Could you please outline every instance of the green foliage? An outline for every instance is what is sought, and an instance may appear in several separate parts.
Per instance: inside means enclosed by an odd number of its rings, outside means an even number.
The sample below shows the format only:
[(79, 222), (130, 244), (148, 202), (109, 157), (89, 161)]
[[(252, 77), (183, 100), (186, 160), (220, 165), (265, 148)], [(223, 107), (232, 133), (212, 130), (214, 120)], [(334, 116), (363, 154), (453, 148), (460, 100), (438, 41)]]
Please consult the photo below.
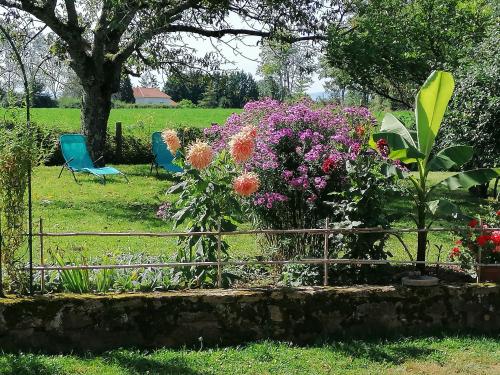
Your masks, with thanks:
[(335, 23), (330, 29), (328, 40), (328, 63), (336, 70), (331, 73), (344, 85), (361, 91), (375, 93), (390, 99), (406, 107), (411, 107), (415, 91), (431, 70), (444, 69), (454, 72), (461, 64), (461, 60), (485, 37), (488, 26), (496, 23), (492, 13), (493, 2), (489, 0), (468, 1), (464, 0), (375, 0), (373, 1), (353, 1), (353, 14), (344, 27), (339, 27)]
[(259, 73), (264, 79), (261, 85), (260, 97), (271, 97), (275, 99), (284, 100), (297, 95), (304, 95), (307, 89), (311, 84), (312, 80), (312, 76), (317, 67), (313, 48), (306, 42), (289, 43), (278, 40), (264, 40), (262, 45), (260, 54), (261, 62), (259, 66)]
[(80, 98), (65, 96), (63, 96), (58, 99), (58, 107), (61, 108), (78, 108), (78, 110), (81, 106), (81, 100)]
[[(91, 290), (90, 283), (89, 269), (69, 269), (67, 270), (61, 270), (61, 276), (62, 286), (65, 291), (76, 293), (87, 293)], [(54, 254), (54, 258), (59, 266), (67, 266), (66, 262), (62, 258), (59, 254)], [(81, 259), (84, 261), (79, 264), (85, 265), (85, 259)]]
[(120, 84), (120, 89), (118, 95), (118, 99), (124, 102), (129, 103), (135, 103), (135, 99), (132, 86), (129, 75), (127, 74), (122, 77)]
[(498, 45), (500, 38), (500, 32), (497, 27), (492, 27), (487, 38), (473, 50), (456, 72), (457, 86), (443, 125), (443, 135), (440, 143), (444, 146), (449, 146), (456, 142), (465, 142), (475, 147), (476, 152), (468, 165), (479, 168), (500, 165), (500, 55), (498, 51)]
[(177, 104), (177, 108), (196, 108), (197, 106), (191, 100), (187, 99), (181, 99)]
[[(417, 134), (411, 134), (392, 114), (387, 114), (384, 119), (379, 133), (373, 134), (373, 139), (379, 142), (384, 141), (388, 146), (390, 151), (388, 158), (408, 164), (417, 164), (418, 170), (418, 177), (407, 175), (414, 187), (413, 199), (415, 203), (415, 221), (419, 229), (429, 228), (433, 222), (427, 223), (427, 214), (434, 215), (438, 213), (457, 214), (458, 210), (452, 203), (446, 200), (431, 201), (431, 194), (438, 184), (430, 185), (428, 181), (429, 171), (459, 167), (472, 158), (472, 148), (467, 146), (453, 146), (435, 153), (434, 146), (446, 108), (453, 92), (454, 84), (453, 76), (448, 72), (436, 71), (431, 74), (422, 87), (416, 98), (416, 112)], [(485, 183), (500, 175), (500, 168), (493, 168), (468, 171), (458, 173), (439, 182), (452, 190), (460, 187), (467, 188), (474, 185)], [(424, 261), (426, 252), (427, 240), (427, 233), (420, 231), (418, 245), (417, 260)]]
[[(249, 101), (257, 99), (259, 95), (257, 84), (251, 74), (243, 72), (233, 72), (208, 74), (195, 70), (170, 75), (162, 90), (170, 95), (174, 101), (180, 102), (184, 100), (189, 100), (196, 105), (207, 108), (213, 108), (217, 107), (228, 108), (241, 108)], [(193, 107), (184, 105), (180, 108), (191, 108)]]
[[(33, 130), (28, 130), (26, 123), (21, 122), (14, 117), (11, 121), (0, 122), (0, 213), (5, 219), (2, 226), (3, 252), (3, 262), (6, 266), (12, 283), (18, 283), (20, 279), (17, 274), (17, 270), (19, 259), (16, 253), (24, 242), (24, 237), (26, 221), (26, 204), (25, 195), (28, 184), (28, 176), (31, 172), (33, 167), (39, 164), (44, 158), (42, 143), (38, 142)], [(22, 289), (21, 285), (17, 286)]]
[[(171, 187), (167, 193), (179, 195), (173, 206), (173, 213), (174, 228), (182, 225), (190, 232), (229, 232), (237, 229), (236, 224), (244, 221), (244, 216), (240, 202), (232, 191), (232, 183), (237, 174), (234, 164), (227, 152), (222, 151), (209, 167), (201, 171), (191, 168), (184, 163), (182, 156), (177, 158), (185, 171), (181, 173), (181, 182)], [(180, 248), (175, 259), (179, 262), (215, 262), (218, 258), (223, 261), (229, 258), (228, 250), (230, 245), (221, 237), (219, 249), (218, 235), (180, 237), (178, 243)], [(198, 286), (215, 286), (217, 282), (217, 269), (213, 267), (187, 267), (181, 267), (174, 273), (173, 282), (187, 287)], [(227, 286), (231, 281), (233, 275), (223, 274), (223, 284)]]

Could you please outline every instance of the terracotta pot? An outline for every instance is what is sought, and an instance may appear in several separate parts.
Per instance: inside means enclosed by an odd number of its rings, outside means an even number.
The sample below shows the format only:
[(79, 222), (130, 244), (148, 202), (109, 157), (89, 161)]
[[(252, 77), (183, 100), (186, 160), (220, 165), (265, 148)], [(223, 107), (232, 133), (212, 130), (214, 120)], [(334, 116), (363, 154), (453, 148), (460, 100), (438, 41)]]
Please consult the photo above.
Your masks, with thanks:
[(480, 281), (483, 282), (499, 282), (500, 284), (500, 267), (490, 266), (481, 266), (480, 269)]

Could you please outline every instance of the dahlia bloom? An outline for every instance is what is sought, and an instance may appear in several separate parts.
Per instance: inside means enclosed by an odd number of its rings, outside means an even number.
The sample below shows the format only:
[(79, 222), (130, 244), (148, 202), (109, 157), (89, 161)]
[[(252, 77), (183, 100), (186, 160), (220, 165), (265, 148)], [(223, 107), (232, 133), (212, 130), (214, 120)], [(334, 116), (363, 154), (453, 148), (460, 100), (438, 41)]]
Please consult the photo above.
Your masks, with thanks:
[(474, 228), (478, 225), (478, 221), (476, 219), (472, 219), (468, 224), (469, 227)]
[(492, 236), (491, 234), (491, 239), (494, 243), (496, 246), (500, 246), (500, 231), (493, 231)]
[(229, 142), (230, 153), (236, 163), (243, 163), (250, 159), (254, 153), (255, 145), (255, 139), (256, 133), (255, 128), (246, 127), (240, 132), (231, 137), (230, 144)]
[(233, 182), (233, 187), (235, 191), (238, 195), (245, 196), (249, 196), (256, 192), (259, 189), (260, 183), (259, 177), (255, 173), (251, 172), (247, 172), (237, 177)]
[(165, 129), (161, 134), (162, 139), (167, 146), (167, 147), (172, 154), (173, 155), (175, 155), (177, 151), (181, 148), (181, 144), (176, 131), (171, 129)]
[(452, 259), (459, 256), (460, 255), (460, 251), (459, 247), (454, 247), (451, 252), (450, 254), (450, 258), (452, 258)]
[(196, 141), (195, 143), (191, 144), (188, 150), (186, 159), (191, 166), (197, 170), (201, 170), (207, 167), (212, 161), (214, 156), (214, 152), (212, 148), (208, 143), (200, 141)]
[(488, 235), (482, 235), (477, 237), (476, 241), (479, 246), (484, 247), (491, 239), (492, 238)]

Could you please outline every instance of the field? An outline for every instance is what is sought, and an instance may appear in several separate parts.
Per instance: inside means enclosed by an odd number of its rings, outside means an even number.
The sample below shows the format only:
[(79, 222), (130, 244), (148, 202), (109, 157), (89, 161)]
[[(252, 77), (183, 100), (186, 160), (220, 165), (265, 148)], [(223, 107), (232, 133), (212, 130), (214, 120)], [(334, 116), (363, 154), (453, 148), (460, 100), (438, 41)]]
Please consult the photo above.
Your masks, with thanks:
[(164, 349), (152, 352), (144, 352), (129, 350), (118, 350), (104, 353), (100, 355), (82, 355), (55, 356), (36, 354), (0, 354), (0, 373), (7, 375), (57, 375), (61, 374), (116, 375), (148, 374), (152, 375), (183, 374), (247, 374), (251, 375), (280, 374), (303, 374), (307, 375), (336, 374), (348, 375), (377, 374), (431, 374), (435, 375), (460, 374), (491, 375), (500, 374), (500, 342), (497, 338), (461, 336), (449, 337), (410, 338), (397, 340), (355, 341), (343, 341), (330, 344), (321, 344), (309, 347), (298, 347), (283, 343), (267, 342), (252, 344), (243, 347), (194, 350), (170, 350)]
[[(149, 135), (155, 131), (161, 130), (167, 127), (194, 127), (203, 128), (209, 126), (213, 123), (223, 124), (227, 118), (233, 113), (239, 113), (242, 109), (232, 109), (216, 108), (212, 109), (194, 108), (185, 109), (169, 108), (153, 108), (151, 109), (112, 109), (108, 123), (109, 127), (109, 132), (113, 133), (116, 122), (122, 122), (124, 131), (128, 135)], [(80, 109), (42, 108), (34, 108), (32, 111), (32, 118), (34, 122), (47, 128), (56, 128), (65, 132), (80, 132)], [(4, 109), (0, 108), (0, 118), (6, 115)], [(19, 111), (19, 115), (23, 113)]]
[[(172, 182), (164, 172), (157, 177), (155, 173), (150, 174), (148, 165), (140, 165), (128, 166), (117, 166), (130, 178), (130, 185), (118, 176), (112, 179), (104, 186), (88, 175), (77, 175), (82, 184), (76, 184), (67, 170), (58, 180), (59, 167), (39, 167), (34, 173), (34, 218), (44, 218), (44, 230), (48, 232), (86, 231), (109, 232), (166, 232), (172, 230), (172, 223), (162, 221), (155, 216), (160, 203), (176, 200), (176, 196), (164, 194)], [(64, 252), (66, 257), (73, 258), (79, 254), (89, 257), (102, 256), (106, 254), (124, 254), (171, 255), (175, 249), (175, 239), (116, 237), (74, 237), (70, 238), (46, 238), (45, 243), (46, 252)], [(246, 257), (260, 255), (256, 236), (245, 235), (240, 237), (230, 237), (231, 253), (232, 257)], [(388, 197), (388, 213), (401, 213), (399, 219), (394, 223), (394, 227), (413, 227), (410, 202), (399, 196)], [(447, 192), (444, 187), (438, 189), (437, 196), (447, 196), (453, 199), (461, 206), (464, 213), (472, 214), (483, 201), (471, 198), (466, 191)], [(433, 233), (430, 237), (432, 248), (430, 260), (435, 260), (437, 256), (435, 244), (443, 244), (446, 255), (454, 239), (451, 233)], [(409, 259), (396, 238), (390, 239), (388, 246), (396, 259)], [(416, 234), (406, 234), (404, 238), (413, 253), (416, 246)], [(455, 226), (444, 218), (435, 222), (436, 226)], [(431, 179), (436, 181), (446, 177), (447, 173), (432, 173)], [(248, 228), (248, 224), (244, 224), (242, 228)]]
[[(240, 113), (242, 109), (234, 109), (216, 108), (212, 109), (198, 108), (172, 108), (158, 109), (155, 108), (151, 109), (112, 109), (108, 124), (108, 131), (113, 134), (116, 122), (122, 122), (124, 133), (128, 135), (132, 135), (149, 138), (151, 133), (169, 127), (192, 127), (203, 128), (209, 126), (213, 123), (223, 124), (230, 115), (234, 113)], [(34, 122), (48, 129), (58, 129), (64, 132), (80, 132), (80, 109), (42, 108), (34, 108), (32, 111), (32, 118)], [(405, 124), (410, 124), (411, 112), (405, 111), (394, 112)], [(22, 110), (10, 111), (0, 108), (0, 118), (11, 115), (21, 116), (25, 114)], [(376, 112), (375, 115), (380, 122), (383, 118), (384, 112)]]

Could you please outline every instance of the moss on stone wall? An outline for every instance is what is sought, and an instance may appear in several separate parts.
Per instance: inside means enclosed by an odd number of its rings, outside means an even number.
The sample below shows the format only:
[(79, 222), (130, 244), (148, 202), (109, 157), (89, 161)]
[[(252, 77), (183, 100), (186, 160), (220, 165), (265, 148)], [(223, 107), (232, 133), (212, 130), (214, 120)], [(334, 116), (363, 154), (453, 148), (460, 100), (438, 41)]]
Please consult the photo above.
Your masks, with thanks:
[(237, 344), (268, 338), (304, 343), (316, 341), (322, 338), (353, 336), (375, 336), (441, 330), (454, 331), (475, 330), (500, 333), (500, 287), (492, 284), (468, 285), (443, 285), (435, 287), (414, 289), (397, 286), (318, 287), (294, 289), (206, 290), (141, 294), (78, 295), (67, 294), (0, 299), (0, 348), (40, 350), (52, 352), (100, 350), (129, 346), (147, 348), (164, 346), (171, 347), (199, 345), (200, 337), (206, 345)]

